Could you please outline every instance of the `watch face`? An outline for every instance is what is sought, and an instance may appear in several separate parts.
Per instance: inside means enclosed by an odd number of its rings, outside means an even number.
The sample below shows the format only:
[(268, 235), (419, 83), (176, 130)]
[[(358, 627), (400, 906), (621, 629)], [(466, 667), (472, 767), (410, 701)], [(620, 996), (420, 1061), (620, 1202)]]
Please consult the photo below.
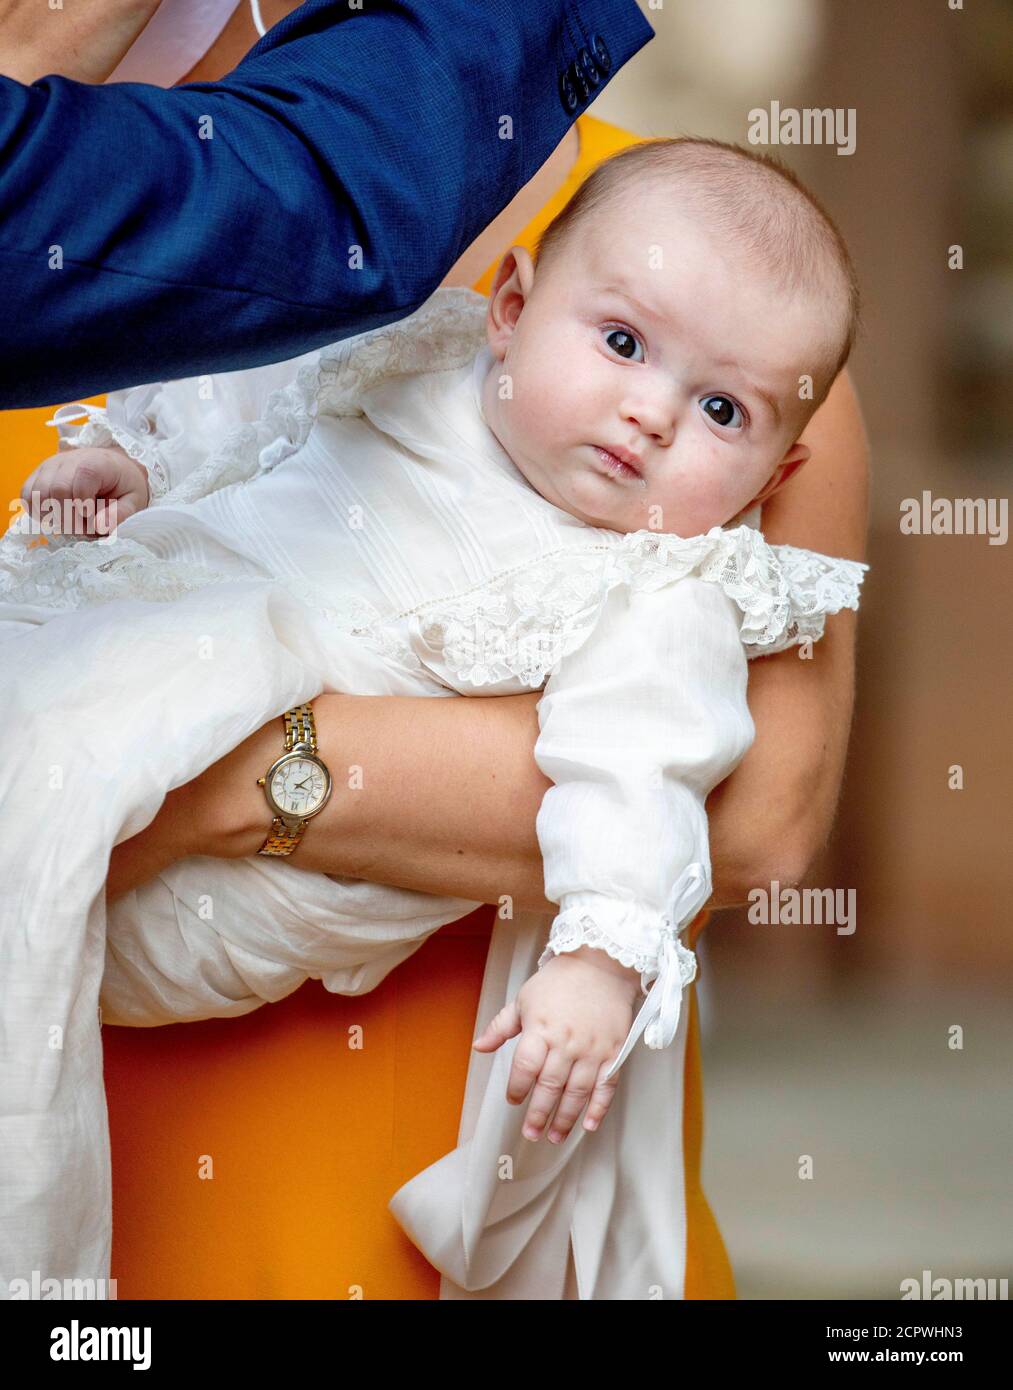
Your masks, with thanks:
[(327, 779), (319, 764), (306, 757), (298, 755), (283, 762), (275, 771), (271, 778), (270, 789), (273, 799), (285, 814), (295, 817), (305, 817), (318, 810), (327, 799), (328, 789)]

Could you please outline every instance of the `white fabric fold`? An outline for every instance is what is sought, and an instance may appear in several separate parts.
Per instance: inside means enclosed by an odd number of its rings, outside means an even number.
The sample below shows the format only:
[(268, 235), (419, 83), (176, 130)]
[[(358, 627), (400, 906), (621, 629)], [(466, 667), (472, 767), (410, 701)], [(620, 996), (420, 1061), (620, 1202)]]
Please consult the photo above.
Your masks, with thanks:
[(12, 1278), (110, 1278), (111, 1178), (98, 1015), (100, 990), (104, 1021), (143, 1025), (240, 1014), (284, 996), (312, 977), (347, 995), (373, 988), (435, 930), (479, 904), (303, 872), (285, 861), (188, 859), (106, 908), (104, 885), (111, 848), (148, 826), (169, 790), (190, 780), (272, 719), (291, 707), (330, 689), (362, 690), (368, 668), (353, 637), (339, 643), (295, 597), (272, 581), (253, 580), (211, 585), (172, 603), (123, 600), (72, 613), (0, 603), (0, 695), (8, 738), (0, 764), (0, 875), (7, 886), (0, 913), (0, 1297)]
[[(527, 1106), (509, 1104), (504, 1096), (517, 1039), (491, 1054), (472, 1052), (457, 1147), (402, 1186), (389, 1201), (390, 1210), (419, 1249), (442, 1274), (440, 1298), (445, 1300), (680, 1299), (684, 1296), (686, 1215), (683, 1169), (683, 1091), (688, 1015), (684, 1012), (674, 1045), (659, 1053), (639, 1048), (627, 1061), (623, 1080), (599, 1129), (587, 1133), (578, 1122), (562, 1145), (530, 1141), (521, 1134)], [(521, 913), (494, 926), (476, 1022), (479, 1033), (533, 972), (551, 920), (548, 914)], [(575, 1285), (570, 1292), (567, 1273), (571, 1250)]]

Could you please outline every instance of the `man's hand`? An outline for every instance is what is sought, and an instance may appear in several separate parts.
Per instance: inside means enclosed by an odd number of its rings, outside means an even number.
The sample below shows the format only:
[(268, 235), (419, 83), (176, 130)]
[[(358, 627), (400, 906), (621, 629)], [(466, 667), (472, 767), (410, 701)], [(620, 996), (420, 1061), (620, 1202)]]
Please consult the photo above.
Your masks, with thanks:
[(22, 486), (20, 497), (31, 516), (37, 520), (42, 519), (43, 503), (58, 503), (60, 520), (50, 531), (87, 537), (110, 534), (118, 523), (149, 504), (149, 486), (147, 473), (143, 466), (117, 446), (83, 448), (59, 452), (43, 461)]
[(100, 84), (110, 75), (158, 8), (161, 0), (88, 0), (87, 4), (69, 0), (64, 8), (53, 9), (43, 0), (0, 0), (0, 74), (27, 85), (53, 72), (86, 83)]

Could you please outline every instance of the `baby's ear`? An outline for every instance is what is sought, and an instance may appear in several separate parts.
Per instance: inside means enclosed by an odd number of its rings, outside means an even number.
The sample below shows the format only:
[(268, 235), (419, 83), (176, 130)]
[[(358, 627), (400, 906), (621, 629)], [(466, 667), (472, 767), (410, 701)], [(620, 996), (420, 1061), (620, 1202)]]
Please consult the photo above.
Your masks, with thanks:
[(497, 359), (502, 359), (532, 285), (534, 276), (534, 268), (530, 254), (525, 247), (516, 244), (506, 252), (496, 270), (489, 297), (486, 316), (487, 341)]
[(793, 475), (811, 456), (811, 448), (797, 441), (788, 450), (773, 472), (765, 485), (753, 500), (751, 507), (763, 502), (787, 482)]

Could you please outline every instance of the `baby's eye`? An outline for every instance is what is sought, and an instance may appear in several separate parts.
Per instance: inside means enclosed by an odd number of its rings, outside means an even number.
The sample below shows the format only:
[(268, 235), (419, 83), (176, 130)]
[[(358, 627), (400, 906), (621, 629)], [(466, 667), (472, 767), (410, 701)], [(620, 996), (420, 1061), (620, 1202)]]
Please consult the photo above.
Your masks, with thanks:
[(643, 358), (635, 359), (634, 354), (638, 346), (643, 346), (638, 338), (628, 330), (614, 326), (606, 326), (604, 330), (605, 337), (611, 349), (626, 360), (643, 360)]
[(737, 404), (729, 398), (722, 395), (714, 395), (700, 399), (700, 406), (709, 419), (720, 426), (732, 428), (742, 428), (744, 420), (741, 410)]

